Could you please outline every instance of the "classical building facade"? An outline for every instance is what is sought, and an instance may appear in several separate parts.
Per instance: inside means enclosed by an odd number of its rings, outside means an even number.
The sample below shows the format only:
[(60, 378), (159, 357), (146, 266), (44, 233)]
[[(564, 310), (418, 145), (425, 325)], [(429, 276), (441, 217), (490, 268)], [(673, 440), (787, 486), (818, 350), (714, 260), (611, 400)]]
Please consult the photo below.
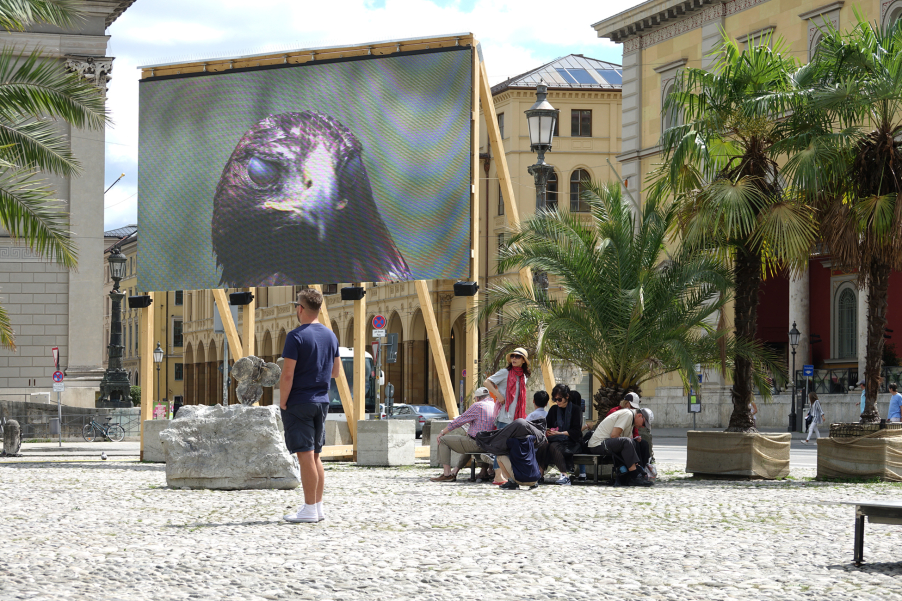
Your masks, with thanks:
[[(78, 250), (79, 262), (77, 271), (68, 272), (48, 262), (4, 234), (0, 234), (0, 300), (10, 315), (18, 346), (16, 353), (0, 348), (0, 395), (9, 400), (30, 400), (30, 394), (50, 391), (54, 369), (50, 349), (59, 347), (61, 368), (67, 375), (63, 403), (92, 407), (102, 374), (103, 352), (103, 308), (96, 300), (103, 287), (103, 213), (105, 135), (102, 131), (69, 131), (69, 146), (84, 168), (80, 177), (50, 180), (57, 186), (60, 198), (68, 202), (71, 229)], [(80, 74), (104, 91), (111, 76), (113, 57), (106, 56), (110, 37), (105, 31), (135, 0), (92, 0), (83, 4), (87, 17), (69, 29), (41, 28), (24, 32), (0, 31), (0, 41), (5, 47), (27, 52), (40, 47), (45, 55), (59, 59), (69, 69)]]
[[(609, 180), (616, 178), (611, 169), (620, 151), (620, 66), (578, 55), (568, 55), (494, 86), (492, 92), (504, 147), (521, 217), (534, 213), (536, 199), (535, 188), (527, 167), (537, 159), (531, 150), (524, 111), (535, 103), (535, 86), (542, 80), (549, 86), (548, 100), (560, 111), (560, 121), (553, 148), (545, 159), (555, 167), (555, 176), (548, 188), (547, 201), (566, 211), (584, 211), (588, 208), (579, 199), (582, 179)], [(388, 332), (398, 334), (399, 348), (396, 364), (383, 365), (387, 381), (394, 384), (396, 402), (441, 404), (440, 389), (422, 312), (413, 282), (396, 282), (367, 288), (367, 332), (375, 315), (384, 315)], [(190, 403), (216, 403), (221, 397), (222, 385), (219, 368), (223, 355), (223, 335), (213, 333), (213, 301), (211, 291), (186, 292), (185, 335), (186, 400)], [(480, 295), (499, 278), (515, 275), (496, 273), (497, 247), (503, 242), (508, 224), (496, 171), (497, 150), (490, 147), (483, 117), (480, 127), (479, 201), (480, 205)], [(456, 397), (461, 398), (466, 332), (466, 298), (453, 295), (453, 280), (438, 280), (427, 283)], [(270, 361), (280, 357), (286, 333), (298, 325), (292, 303), (296, 289), (291, 287), (258, 288), (256, 316), (256, 354)], [(337, 290), (347, 283), (325, 286), (326, 300), (332, 326), (342, 346), (352, 346), (353, 302), (342, 302)], [(562, 366), (559, 370), (587, 397), (592, 387), (591, 379)], [(534, 388), (542, 387), (540, 374), (532, 379)], [(478, 329), (480, 339), (488, 324), (480, 323)], [(269, 402), (272, 393), (267, 391), (263, 403)]]
[[(178, 401), (184, 402), (184, 382), (185, 378), (184, 361), (183, 311), (185, 295), (183, 291), (157, 292), (151, 309), (154, 313), (154, 349), (158, 342), (164, 351), (164, 359), (159, 365), (159, 384), (155, 373), (153, 379), (154, 391), (142, 391), (142, 399)], [(105, 239), (111, 241), (104, 252), (104, 294), (102, 299), (104, 310), (103, 340), (109, 344), (112, 303), (109, 294), (113, 286), (107, 260), (113, 248), (119, 248), (127, 258), (125, 276), (120, 283), (120, 290), (130, 296), (141, 294), (137, 286), (139, 233), (137, 225), (131, 225), (105, 232)], [(137, 386), (140, 381), (139, 325), (140, 309), (130, 309), (126, 300), (121, 308), (121, 320), (123, 352), (122, 367), (128, 371), (130, 384)], [(108, 355), (104, 354), (103, 367), (107, 367)], [(155, 363), (153, 369), (158, 369)]]
[[(854, 10), (860, 9), (869, 21), (888, 24), (902, 17), (902, 0), (867, 0), (860, 2), (809, 0), (650, 0), (593, 25), (598, 35), (623, 45), (622, 149), (619, 158), (629, 191), (641, 198), (646, 176), (660, 160), (660, 137), (667, 124), (662, 117), (662, 104), (680, 70), (687, 67), (709, 68), (713, 59), (710, 55), (725, 32), (742, 44), (767, 34), (783, 39), (799, 62), (808, 62), (821, 36), (819, 27), (826, 24), (842, 29), (855, 25)], [(814, 379), (818, 392), (846, 392), (863, 372), (866, 336), (866, 293), (855, 286), (856, 275), (835, 268), (829, 255), (812, 254), (808, 271), (796, 280), (781, 274), (767, 279), (762, 285), (761, 305), (758, 311), (758, 338), (790, 359), (788, 336), (793, 321), (802, 333), (796, 356), (796, 369), (808, 363), (817, 367)], [(895, 310), (892, 300), (902, 296), (902, 274), (891, 274), (887, 344), (902, 337), (902, 311)], [(891, 366), (900, 364), (885, 354), (888, 381), (898, 376)], [(673, 385), (676, 378), (664, 378), (663, 385)]]

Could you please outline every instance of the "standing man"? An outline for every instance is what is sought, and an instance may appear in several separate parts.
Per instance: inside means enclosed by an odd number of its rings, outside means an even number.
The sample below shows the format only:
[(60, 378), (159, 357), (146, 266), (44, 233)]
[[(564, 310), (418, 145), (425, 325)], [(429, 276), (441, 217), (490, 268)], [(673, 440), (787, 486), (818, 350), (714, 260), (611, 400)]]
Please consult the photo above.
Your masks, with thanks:
[(285, 521), (315, 523), (324, 519), (323, 505), (324, 471), (320, 455), (325, 440), (324, 425), (329, 405), (328, 395), (331, 379), (338, 376), (342, 367), (339, 355), (338, 340), (331, 330), (318, 322), (323, 295), (314, 289), (305, 289), (298, 292), (296, 305), (298, 322), (302, 325), (288, 333), (282, 355), (284, 360), (280, 382), (280, 406), (287, 448), (290, 453), (296, 453), (300, 466), (304, 503), (296, 513), (284, 516)]

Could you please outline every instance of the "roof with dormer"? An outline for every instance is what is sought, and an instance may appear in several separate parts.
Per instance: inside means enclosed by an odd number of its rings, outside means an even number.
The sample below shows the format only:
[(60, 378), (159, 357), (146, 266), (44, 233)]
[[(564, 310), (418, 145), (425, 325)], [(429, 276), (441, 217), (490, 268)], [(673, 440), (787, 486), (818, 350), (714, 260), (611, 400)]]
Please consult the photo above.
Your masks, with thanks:
[(622, 90), (622, 69), (621, 65), (587, 57), (581, 54), (571, 54), (554, 60), (537, 68), (508, 79), (492, 87), (492, 94), (496, 95), (508, 89), (534, 89), (542, 80), (551, 89)]

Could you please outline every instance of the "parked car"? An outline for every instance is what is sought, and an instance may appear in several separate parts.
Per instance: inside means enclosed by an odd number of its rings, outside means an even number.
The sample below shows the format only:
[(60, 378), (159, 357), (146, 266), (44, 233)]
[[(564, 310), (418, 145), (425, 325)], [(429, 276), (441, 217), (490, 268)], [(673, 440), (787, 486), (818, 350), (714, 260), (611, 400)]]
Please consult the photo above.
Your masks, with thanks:
[(422, 435), (422, 429), (426, 422), (437, 419), (442, 420), (446, 420), (450, 418), (447, 412), (440, 408), (426, 404), (414, 404), (409, 405), (418, 415), (418, 436)]
[(426, 420), (419, 420), (420, 416), (410, 405), (397, 403), (393, 405), (393, 411), (390, 416), (386, 415), (384, 407), (381, 414), (382, 419), (390, 419), (413, 420), (415, 423), (415, 429), (416, 437), (420, 437), (422, 433), (422, 427)]

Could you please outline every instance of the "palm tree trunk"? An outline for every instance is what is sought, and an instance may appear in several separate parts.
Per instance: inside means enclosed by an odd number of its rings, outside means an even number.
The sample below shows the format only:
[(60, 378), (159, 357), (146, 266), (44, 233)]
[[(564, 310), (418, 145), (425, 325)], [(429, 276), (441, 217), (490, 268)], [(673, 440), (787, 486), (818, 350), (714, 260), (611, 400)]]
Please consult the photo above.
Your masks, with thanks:
[(860, 423), (872, 423), (879, 422), (880, 418), (876, 405), (881, 367), (884, 342), (884, 334), (887, 321), (886, 317), (890, 268), (887, 264), (876, 259), (872, 259), (869, 266), (868, 281), (869, 292), (868, 297), (866, 359), (864, 377), (866, 385), (866, 398), (864, 411), (860, 417)]
[[(735, 290), (734, 317), (736, 337), (753, 341), (757, 332), (757, 312), (761, 279), (761, 260), (757, 254), (742, 248), (737, 251), (734, 263)], [(749, 407), (752, 397), (752, 363), (746, 357), (736, 356), (733, 374), (732, 400), (733, 408), (727, 432), (757, 432)]]

